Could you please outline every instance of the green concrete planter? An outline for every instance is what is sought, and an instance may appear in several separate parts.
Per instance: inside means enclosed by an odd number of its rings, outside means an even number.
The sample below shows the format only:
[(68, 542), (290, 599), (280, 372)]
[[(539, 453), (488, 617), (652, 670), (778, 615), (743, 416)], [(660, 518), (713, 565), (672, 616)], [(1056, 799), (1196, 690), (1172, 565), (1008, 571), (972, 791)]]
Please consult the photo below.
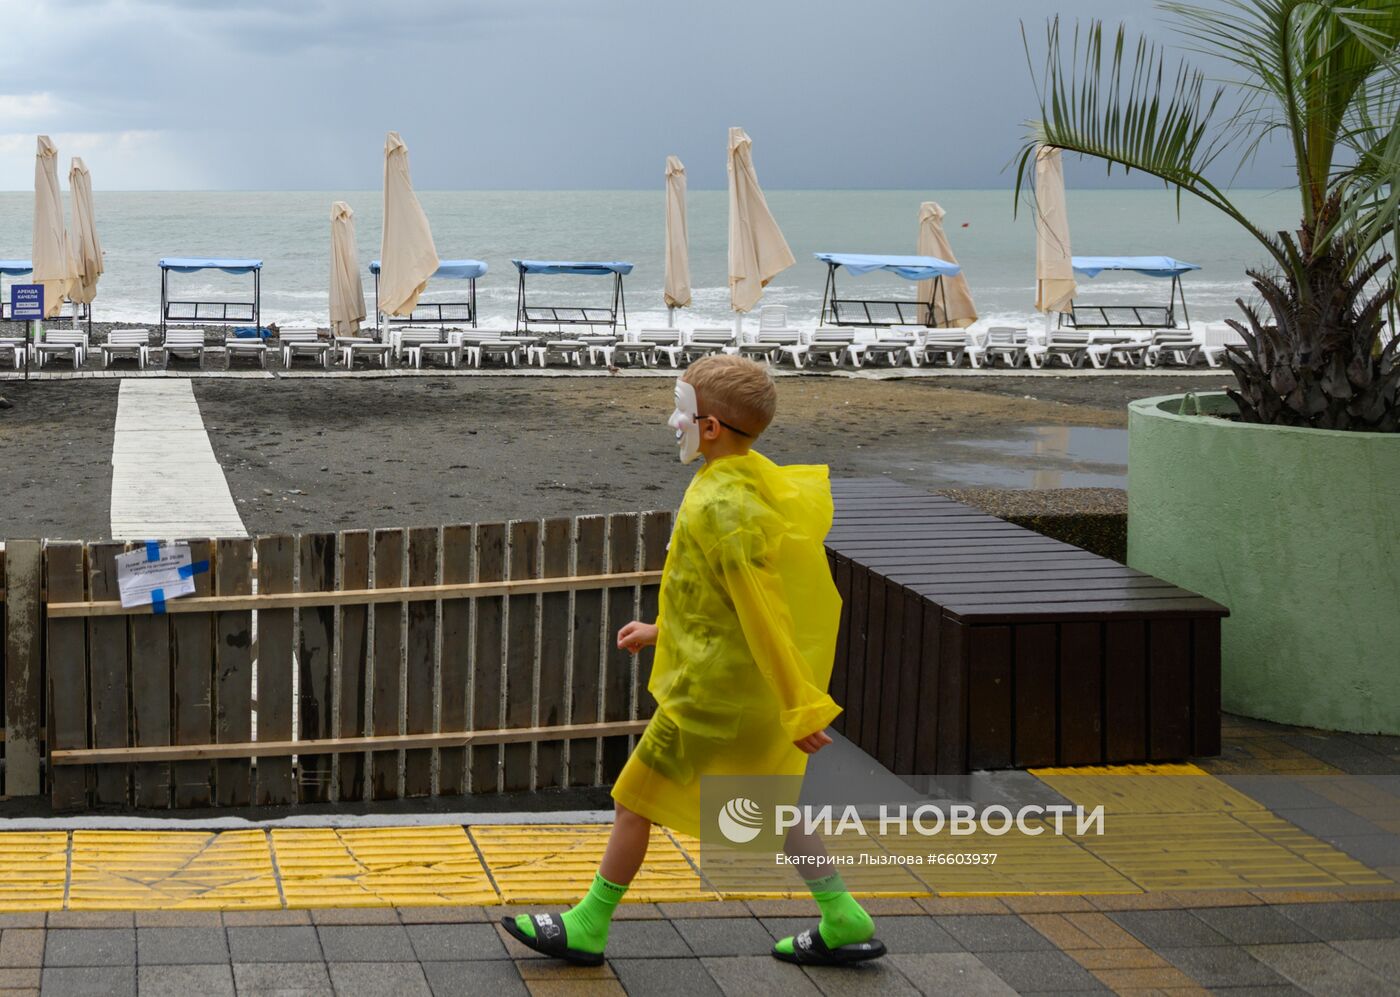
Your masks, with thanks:
[(1226, 711), (1263, 719), (1343, 731), (1400, 734), (1400, 436), (1249, 425), (1211, 416), (1235, 411), (1225, 394), (1200, 395), (1198, 415), (1180, 414), (1185, 395), (1133, 401), (1129, 409), (1128, 564), (1220, 602), (1232, 611), (1222, 628), (1222, 705)]

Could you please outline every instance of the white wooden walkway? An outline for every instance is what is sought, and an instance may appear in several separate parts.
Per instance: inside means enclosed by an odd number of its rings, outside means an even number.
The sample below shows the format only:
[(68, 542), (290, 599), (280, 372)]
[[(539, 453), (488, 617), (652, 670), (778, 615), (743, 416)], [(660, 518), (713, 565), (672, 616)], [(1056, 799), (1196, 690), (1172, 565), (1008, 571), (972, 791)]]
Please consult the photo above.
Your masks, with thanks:
[(140, 540), (246, 536), (246, 531), (209, 440), (189, 379), (127, 379), (120, 385), (112, 455), (111, 533), (114, 539)]

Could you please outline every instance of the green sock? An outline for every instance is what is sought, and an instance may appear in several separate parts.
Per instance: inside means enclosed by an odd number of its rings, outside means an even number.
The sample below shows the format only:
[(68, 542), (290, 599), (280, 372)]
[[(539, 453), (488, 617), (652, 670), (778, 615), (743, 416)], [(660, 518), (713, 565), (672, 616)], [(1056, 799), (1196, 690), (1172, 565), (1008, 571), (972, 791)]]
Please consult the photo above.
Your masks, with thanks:
[[(823, 942), (830, 948), (867, 941), (874, 936), (873, 920), (848, 891), (838, 872), (821, 879), (806, 882), (821, 912), (819, 931)], [(793, 952), (794, 938), (788, 937), (779, 941), (776, 946), (777, 950), (789, 954)]]
[[(629, 886), (612, 883), (596, 873), (594, 881), (585, 897), (576, 905), (562, 915), (569, 949), (600, 954), (606, 946), (611, 918)], [(536, 937), (534, 923), (529, 915), (519, 915), (516, 919), (516, 926), (529, 937)]]

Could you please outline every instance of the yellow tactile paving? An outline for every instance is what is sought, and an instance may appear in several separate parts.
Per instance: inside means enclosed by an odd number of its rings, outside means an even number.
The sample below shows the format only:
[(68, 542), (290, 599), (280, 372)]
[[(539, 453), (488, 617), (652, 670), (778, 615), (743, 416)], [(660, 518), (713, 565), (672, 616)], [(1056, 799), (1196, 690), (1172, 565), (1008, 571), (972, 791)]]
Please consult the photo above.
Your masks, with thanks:
[(1086, 807), (1105, 806), (1104, 834), (1071, 835), (1073, 840), (1144, 890), (1298, 888), (1385, 884), (1390, 881), (1359, 862), (1270, 812), (1264, 805), (1192, 764), (1033, 769), (1038, 777), (1073, 802)]
[(0, 912), (62, 910), (67, 866), (68, 835), (64, 832), (15, 832), (0, 834)]
[(1189, 764), (1173, 764), (1049, 769), (1038, 769), (1030, 771), (1052, 788), (1074, 802), (1087, 807), (1103, 805), (1108, 813), (1150, 813), (1173, 814), (1206, 812), (1210, 813), (1264, 809), (1261, 804), (1196, 766)]
[(74, 910), (227, 909), (274, 909), (282, 907), (264, 831), (238, 830), (221, 832), (73, 831), (68, 908)]
[[(487, 865), (504, 902), (524, 904), (569, 903), (588, 890), (602, 857), (610, 829), (609, 825), (486, 825), (470, 827), (470, 833)], [(663, 830), (653, 828), (645, 865), (624, 899), (630, 902), (670, 902), (715, 900), (718, 894), (704, 886), (685, 854)]]
[(423, 906), (494, 904), (499, 900), (463, 827), (455, 826), (339, 829), (274, 828), (272, 838), (283, 891), (288, 908)]
[[(1030, 827), (1043, 827), (1042, 834), (1029, 836), (1014, 832), (995, 836), (980, 830), (970, 835), (940, 834), (929, 838), (912, 834), (880, 837), (881, 842), (890, 852), (922, 856), (923, 863), (908, 868), (933, 892), (943, 895), (1077, 894), (1140, 893), (1139, 886), (1067, 836), (1054, 835), (1050, 822), (1028, 821)], [(984, 864), (958, 863), (956, 856), (994, 855), (996, 860)], [(1072, 821), (1066, 827), (1073, 830)]]

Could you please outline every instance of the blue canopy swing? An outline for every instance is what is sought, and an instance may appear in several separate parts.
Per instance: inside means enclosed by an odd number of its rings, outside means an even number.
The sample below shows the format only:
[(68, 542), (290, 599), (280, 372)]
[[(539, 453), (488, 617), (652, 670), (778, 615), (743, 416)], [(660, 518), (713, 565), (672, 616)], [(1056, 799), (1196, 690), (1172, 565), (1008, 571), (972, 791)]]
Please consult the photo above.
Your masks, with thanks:
[(379, 328), (382, 320), (391, 324), (435, 324), (444, 329), (450, 324), (468, 324), (475, 329), (478, 322), (476, 280), (488, 272), (487, 262), (470, 259), (442, 260), (430, 279), (445, 279), (466, 280), (468, 284), (467, 300), (463, 301), (420, 300), (409, 316), (382, 316), (379, 304), (380, 260), (373, 260), (368, 267), (374, 277), (375, 293), (375, 328)]
[[(946, 315), (946, 294), (942, 278), (962, 272), (959, 265), (934, 257), (820, 252), (814, 256), (828, 265), (828, 271), (820, 318), (821, 325), (880, 327), (895, 325), (934, 325), (939, 302), (943, 302), (942, 313)], [(876, 271), (889, 272), (910, 281), (934, 280), (934, 289), (931, 301), (840, 298), (837, 293), (835, 272), (843, 267), (856, 276)]]
[(1122, 256), (1118, 257), (1074, 256), (1071, 261), (1074, 272), (1092, 279), (1107, 271), (1130, 272), (1171, 281), (1167, 305), (1103, 305), (1072, 303), (1070, 312), (1061, 314), (1061, 323), (1068, 314), (1069, 322), (1074, 328), (1087, 330), (1176, 328), (1176, 303), (1180, 301), (1182, 322), (1189, 327), (1189, 317), (1181, 279), (1183, 274), (1201, 268), (1197, 265), (1162, 256)]
[[(167, 325), (244, 324), (251, 323), (254, 330), (260, 330), (260, 274), (263, 263), (261, 259), (171, 257), (159, 259), (158, 264), (161, 275), (161, 334), (163, 342)], [(193, 273), (211, 269), (237, 276), (251, 273), (253, 278), (253, 301), (190, 301), (172, 300), (169, 296), (169, 274), (173, 272), (182, 274)]]
[[(516, 331), (523, 329), (528, 333), (532, 324), (553, 325), (557, 328), (567, 325), (605, 326), (615, 333), (620, 309), (623, 329), (627, 327), (622, 277), (633, 270), (634, 263), (622, 261), (578, 261), (513, 259), (518, 272)], [(526, 304), (526, 274), (548, 275), (611, 276), (613, 288), (610, 307), (549, 306)]]
[[(0, 261), (0, 321), (13, 320), (9, 314), (10, 304), (8, 298), (3, 291), (3, 277), (8, 276), (17, 277), (32, 274), (33, 268), (32, 260), (24, 259), (6, 259)], [(90, 305), (84, 303), (80, 305), (79, 316), (80, 320), (86, 322), (88, 331), (90, 334), (92, 319)]]

